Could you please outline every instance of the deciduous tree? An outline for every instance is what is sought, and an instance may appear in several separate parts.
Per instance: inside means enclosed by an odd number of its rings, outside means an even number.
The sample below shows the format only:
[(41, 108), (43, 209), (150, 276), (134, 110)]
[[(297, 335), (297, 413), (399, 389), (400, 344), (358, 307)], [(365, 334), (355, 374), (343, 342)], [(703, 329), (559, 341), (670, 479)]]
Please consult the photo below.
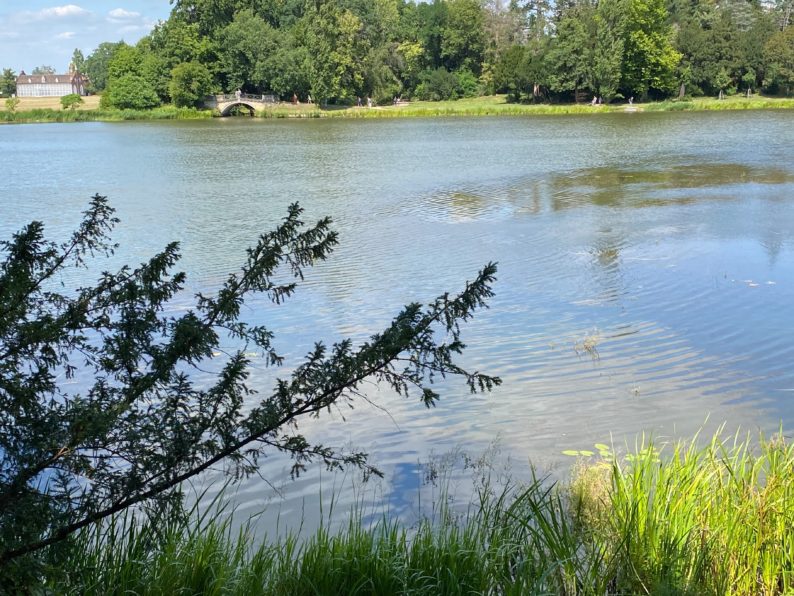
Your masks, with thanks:
[(197, 107), (200, 103), (212, 90), (212, 77), (207, 68), (198, 63), (191, 62), (178, 65), (171, 71), (171, 80), (169, 86), (169, 94), (174, 104), (181, 107)]
[(10, 68), (4, 68), (0, 80), (0, 91), (4, 95), (9, 96), (16, 93), (16, 72)]
[(650, 90), (664, 95), (673, 91), (676, 85), (675, 72), (681, 56), (672, 44), (673, 32), (668, 22), (668, 15), (664, 0), (625, 0), (626, 13), (623, 46), (624, 56), (621, 86), (626, 94), (645, 96)]
[(60, 101), (61, 105), (64, 110), (75, 110), (79, 106), (83, 104), (84, 102), (82, 98), (79, 94), (69, 94), (61, 97)]

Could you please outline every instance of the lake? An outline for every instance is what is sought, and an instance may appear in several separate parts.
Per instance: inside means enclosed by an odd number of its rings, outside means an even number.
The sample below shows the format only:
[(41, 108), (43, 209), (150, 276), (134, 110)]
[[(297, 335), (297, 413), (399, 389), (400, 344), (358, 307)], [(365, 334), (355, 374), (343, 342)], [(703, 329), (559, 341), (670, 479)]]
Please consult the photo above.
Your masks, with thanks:
[[(504, 384), (490, 395), (471, 395), (460, 381), (443, 383), (439, 406), (431, 410), (372, 387), (370, 404), (308, 422), (303, 429), (314, 440), (368, 450), (387, 477), (362, 500), (386, 503), (392, 513), (410, 516), (427, 487), (423, 463), (460, 449), (475, 457), (497, 444), (499, 462), (509, 458), (513, 475), (526, 478), (530, 463), (556, 474), (572, 462), (561, 451), (592, 448), (594, 442), (632, 443), (641, 431), (665, 438), (693, 435), (700, 427), (774, 431), (794, 424), (794, 343), (791, 338), (794, 281), (794, 112), (767, 112), (627, 114), (520, 118), (280, 121), (236, 119), (190, 122), (51, 124), (0, 126), (0, 146), (5, 166), (1, 184), (0, 234), (4, 238), (32, 219), (43, 219), (53, 237), (63, 238), (75, 226), (92, 193), (108, 195), (122, 221), (114, 237), (122, 245), (113, 261), (139, 263), (172, 240), (180, 240), (191, 292), (213, 289), (242, 262), (245, 248), (283, 217), (290, 202), (300, 201), (309, 220), (332, 215), (342, 243), (329, 260), (311, 270), (298, 294), (282, 307), (253, 299), (244, 312), (248, 321), (268, 323), (287, 362), (282, 376), (319, 340), (362, 339), (383, 328), (404, 304), (461, 288), (488, 260), (500, 263), (495, 299), (465, 330), (465, 365), (502, 377)], [(265, 460), (262, 476), (249, 479), (234, 492), (239, 513), (279, 512), (281, 527), (318, 516), (318, 478), (342, 511), (362, 494), (354, 472), (340, 478), (314, 468), (292, 484), (282, 457)], [(278, 372), (261, 364), (254, 366), (253, 383), (266, 394)], [(65, 282), (85, 283), (85, 272), (73, 272)], [(186, 309), (190, 295), (173, 306)]]

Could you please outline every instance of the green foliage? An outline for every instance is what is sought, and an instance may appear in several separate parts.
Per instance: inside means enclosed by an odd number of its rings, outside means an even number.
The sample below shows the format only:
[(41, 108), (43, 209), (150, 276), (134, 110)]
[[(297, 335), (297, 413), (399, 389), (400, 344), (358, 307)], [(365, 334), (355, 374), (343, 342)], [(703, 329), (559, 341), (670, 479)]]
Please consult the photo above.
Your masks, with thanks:
[(94, 92), (101, 92), (106, 88), (108, 79), (108, 71), (109, 65), (117, 51), (127, 45), (123, 42), (113, 43), (107, 42), (102, 43), (86, 58), (84, 66), (84, 73), (88, 76), (90, 83), (90, 90)]
[(5, 101), (6, 110), (13, 115), (21, 101), (18, 97), (8, 97)]
[(626, 12), (623, 47), (624, 55), (621, 86), (625, 93), (644, 97), (650, 91), (666, 94), (673, 92), (676, 86), (675, 74), (681, 55), (672, 45), (673, 32), (668, 23), (668, 15), (665, 5), (665, 0), (623, 0)]
[(765, 60), (769, 66), (765, 79), (765, 85), (769, 87), (776, 87), (788, 95), (794, 91), (794, 24), (773, 35), (764, 48)]
[(142, 76), (135, 74), (125, 74), (119, 78), (113, 79), (102, 97), (101, 102), (102, 107), (139, 110), (154, 108), (161, 104), (160, 99), (154, 89)]
[(85, 64), (85, 58), (83, 52), (77, 47), (73, 52), (71, 62), (77, 72), (84, 72)]
[[(672, 445), (641, 442), (622, 458), (611, 445), (597, 444), (598, 457), (590, 449), (568, 485), (554, 485), (534, 477), (526, 487), (480, 483), (471, 504), (462, 513), (447, 506), (454, 497), (442, 483), (437, 507), (410, 530), (388, 515), (368, 526), (358, 510), (337, 533), (323, 526), (304, 541), (292, 535), (257, 546), (250, 526), (233, 532), (226, 513), (211, 507), (208, 513), (158, 525), (154, 522), (137, 523), (130, 515), (83, 534), (53, 583), (62, 590), (83, 595), (115, 593), (144, 594), (428, 594), (706, 594), (740, 596), (783, 596), (794, 592), (794, 446), (779, 437), (755, 442), (717, 435), (703, 446), (697, 439)], [(487, 479), (491, 470), (487, 462), (467, 464)]]
[(725, 69), (721, 69), (716, 74), (714, 82), (714, 85), (720, 92), (733, 91), (728, 88), (732, 85), (731, 77)]
[(422, 100), (435, 101), (454, 99), (459, 98), (459, 82), (458, 78), (455, 74), (448, 71), (442, 67), (422, 73), (420, 77), (422, 82), (417, 87), (415, 91), (415, 97)]
[(32, 74), (37, 75), (43, 75), (56, 74), (56, 71), (54, 67), (47, 65), (36, 66), (32, 71)]
[(212, 90), (212, 77), (209, 71), (200, 63), (192, 62), (178, 65), (171, 71), (171, 81), (169, 85), (169, 94), (174, 104), (179, 107), (197, 107)]
[(549, 72), (548, 83), (551, 90), (560, 93), (573, 92), (584, 88), (588, 80), (589, 58), (585, 50), (590, 41), (586, 25), (578, 11), (573, 10), (565, 13), (558, 24), (558, 35), (551, 45), (546, 58), (546, 62)]
[[(351, 104), (354, 97), (371, 96), (384, 105), (395, 96), (447, 98), (507, 91), (516, 103), (521, 97), (557, 101), (595, 95), (607, 101), (617, 97), (662, 99), (678, 95), (717, 95), (718, 74), (724, 70), (735, 86), (762, 87), (773, 93), (789, 93), (792, 88), (789, 64), (792, 0), (769, 2), (737, 0), (591, 0), (556, 2), (545, 0), (435, 0), (429, 3), (404, 0), (175, 0), (171, 16), (131, 48), (122, 42), (102, 44), (84, 60), (91, 91), (103, 91), (112, 79), (131, 73), (144, 78), (163, 103), (169, 101), (172, 72), (181, 63), (199, 63), (210, 73), (214, 88), (231, 92), (238, 89), (257, 94), (274, 92), (287, 100), (295, 93), (303, 100), (309, 95), (325, 103)], [(440, 75), (428, 76), (442, 68), (460, 79), (454, 93)], [(471, 73), (478, 83), (475, 87), (465, 73)]]
[(318, 7), (310, 9), (307, 15), (307, 46), (312, 59), (310, 72), (311, 92), (316, 99), (323, 102), (333, 99), (346, 100), (358, 95), (366, 95), (372, 91), (363, 89), (364, 76), (362, 56), (366, 55), (368, 47), (360, 35), (362, 27), (360, 19), (349, 10), (340, 9), (335, 2), (326, 1), (318, 3)]
[(441, 48), (441, 57), (449, 70), (467, 69), (478, 74), (481, 68), (481, 64), (485, 47), (484, 14), (481, 4), (478, 0), (448, 0), (445, 26), (442, 33)]
[(494, 74), (494, 82), (498, 90), (507, 91), (512, 101), (520, 101), (522, 93), (526, 93), (533, 81), (529, 67), (529, 55), (524, 45), (513, 45), (502, 54), (497, 62)]
[(454, 73), (457, 80), (457, 92), (460, 97), (476, 97), (479, 93), (479, 84), (477, 79), (471, 71), (465, 68), (463, 68)]
[(268, 64), (269, 58), (277, 52), (279, 45), (278, 33), (263, 19), (249, 10), (243, 10), (235, 15), (233, 21), (219, 32), (220, 58), (222, 70), (225, 74), (227, 90), (248, 89), (265, 90), (269, 88), (269, 80), (272, 75)]
[(61, 105), (64, 110), (75, 110), (79, 106), (83, 104), (84, 102), (82, 98), (79, 94), (69, 94), (61, 97), (60, 101)]
[(10, 96), (16, 93), (16, 72), (12, 69), (8, 68), (4, 68), (0, 80), (0, 93), (6, 96)]
[(176, 242), (137, 267), (103, 272), (95, 284), (64, 291), (58, 283), (68, 267), (85, 267), (90, 257), (111, 254), (115, 247), (108, 236), (117, 221), (105, 198), (97, 195), (72, 237), (60, 244), (45, 239), (43, 223), (34, 221), (0, 246), (0, 559), (5, 588), (24, 590), (69, 552), (71, 536), (84, 529), (105, 527), (101, 522), (131, 508), (143, 508), (160, 521), (181, 513), (181, 484), (208, 469), (222, 467), (234, 480), (256, 473), (260, 458), (275, 450), (293, 457), (293, 476), (301, 473), (309, 462), (319, 461), (331, 470), (351, 465), (379, 475), (364, 453), (315, 444), (299, 432), (299, 422), (333, 408), (357, 404), (365, 387), (378, 382), (404, 396), (415, 395), (428, 408), (440, 397), (432, 388), (434, 377), (461, 376), (472, 392), (489, 390), (501, 380), (461, 368), (455, 361), (463, 349), (459, 325), (473, 316), (491, 295), (496, 267), (490, 263), (457, 295), (444, 294), (425, 306), (415, 303), (406, 306), (383, 331), (357, 346), (349, 339), (327, 347), (320, 342), (269, 391), (249, 385), (249, 352), (256, 349), (272, 367), (285, 363), (275, 349), (273, 330), (242, 321), (244, 301), (255, 293), (277, 305), (291, 297), (309, 266), (328, 257), (338, 240), (328, 218), (305, 226), (299, 205), (292, 205), (282, 222), (247, 251), (242, 266), (213, 294), (198, 293), (193, 309), (174, 313), (168, 309), (173, 297), (185, 291), (186, 275), (173, 269), (181, 256)]

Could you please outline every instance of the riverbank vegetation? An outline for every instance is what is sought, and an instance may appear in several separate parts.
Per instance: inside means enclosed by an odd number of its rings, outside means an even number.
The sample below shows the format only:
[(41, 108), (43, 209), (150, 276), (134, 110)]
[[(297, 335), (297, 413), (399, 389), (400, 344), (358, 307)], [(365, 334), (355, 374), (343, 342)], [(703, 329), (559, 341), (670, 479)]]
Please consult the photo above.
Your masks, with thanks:
[(129, 517), (116, 519), (100, 531), (95, 527), (80, 536), (49, 580), (57, 593), (214, 594), (641, 594), (783, 595), (794, 591), (794, 446), (780, 435), (758, 441), (717, 434), (709, 441), (694, 440), (672, 444), (641, 442), (621, 458), (607, 444), (593, 447), (600, 454), (581, 460), (570, 481), (556, 485), (537, 479), (525, 487), (493, 486), (486, 479), (468, 510), (455, 509), (444, 499), (432, 514), (409, 528), (386, 513), (376, 523), (367, 525), (359, 512), (340, 531), (322, 527), (303, 541), (294, 535), (257, 544), (250, 528), (233, 532), (228, 522), (205, 513), (158, 527), (150, 523), (136, 526)]
[(589, 115), (642, 112), (751, 110), (762, 109), (794, 109), (794, 98), (736, 96), (720, 100), (712, 98), (698, 98), (683, 100), (673, 100), (622, 105), (558, 104), (539, 103), (519, 104), (511, 102), (507, 96), (496, 95), (445, 101), (420, 101), (372, 107), (331, 107), (323, 109), (315, 105), (283, 105), (255, 113), (259, 118), (397, 118), (463, 116), (521, 116), (544, 115)]
[[(395, 98), (435, 101), (504, 93), (514, 102), (579, 103), (698, 97), (718, 97), (761, 91), (769, 96), (794, 93), (794, 30), (791, 0), (712, 2), (708, 0), (610, 0), (555, 3), (542, 1), (442, 0), (415, 3), (407, 0), (245, 2), (241, 0), (175, 0), (170, 17), (132, 47), (122, 42), (105, 42), (86, 57), (77, 49), (72, 57), (76, 67), (88, 75), (93, 93), (102, 93), (104, 108), (147, 109), (169, 102), (181, 107), (200, 105), (205, 94), (237, 91), (334, 105), (351, 105), (371, 97), (376, 105), (387, 105)], [(14, 70), (6, 68), (0, 81), (0, 91), (7, 96), (14, 92)]]
[[(320, 118), (373, 119), (439, 117), (590, 115), (637, 112), (703, 111), (794, 109), (794, 98), (733, 96), (722, 100), (711, 98), (699, 98), (640, 103), (630, 106), (618, 104), (593, 106), (585, 104), (512, 103), (504, 94), (455, 100), (404, 102), (398, 105), (375, 106), (371, 108), (351, 106), (320, 106), (305, 103), (293, 105), (287, 102), (255, 113), (255, 117), (266, 119), (293, 119)], [(183, 120), (206, 119), (218, 116), (217, 112), (192, 108), (180, 108), (169, 105), (147, 110), (87, 109), (79, 107), (73, 110), (40, 109), (7, 111), (0, 110), (0, 122), (32, 123), (43, 122), (66, 122), (148, 120)]]
[(0, 111), (0, 122), (31, 123), (60, 122), (84, 122), (95, 121), (114, 122), (138, 120), (189, 120), (211, 118), (214, 113), (210, 110), (198, 110), (194, 108), (180, 108), (168, 105), (146, 110), (135, 109), (57, 110), (44, 108), (22, 111)]

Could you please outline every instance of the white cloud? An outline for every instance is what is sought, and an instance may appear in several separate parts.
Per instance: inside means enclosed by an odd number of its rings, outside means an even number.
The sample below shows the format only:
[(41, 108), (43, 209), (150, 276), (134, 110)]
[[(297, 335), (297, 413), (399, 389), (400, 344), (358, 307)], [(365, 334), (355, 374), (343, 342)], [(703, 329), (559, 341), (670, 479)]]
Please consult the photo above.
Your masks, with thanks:
[(29, 12), (21, 13), (33, 20), (41, 20), (56, 19), (79, 16), (85, 16), (90, 14), (90, 11), (74, 4), (45, 8), (35, 12)]
[(140, 16), (140, 12), (128, 11), (122, 8), (117, 8), (112, 10), (108, 13), (109, 19), (113, 21), (119, 21), (123, 20), (136, 19)]
[[(170, 3), (165, 0), (152, 0), (147, 3), (121, 0), (35, 0), (35, 4), (30, 0), (0, 0), (0, 58), (3, 62), (0, 67), (11, 67), (18, 71), (24, 69), (28, 71), (37, 64), (51, 64), (60, 72), (64, 72), (74, 48), (79, 46), (87, 57), (101, 42), (123, 40), (133, 44), (152, 29), (159, 19), (167, 17)], [(157, 4), (159, 13), (150, 7), (153, 2)]]

